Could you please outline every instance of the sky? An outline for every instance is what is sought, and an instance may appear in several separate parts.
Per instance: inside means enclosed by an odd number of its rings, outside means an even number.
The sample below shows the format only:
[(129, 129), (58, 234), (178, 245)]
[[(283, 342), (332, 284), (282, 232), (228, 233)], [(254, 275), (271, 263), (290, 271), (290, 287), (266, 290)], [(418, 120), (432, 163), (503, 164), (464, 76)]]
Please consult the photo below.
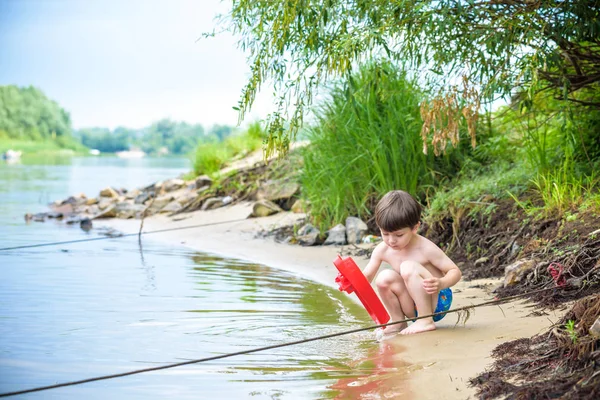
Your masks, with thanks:
[[(227, 12), (229, 2), (216, 0), (0, 0), (0, 85), (35, 86), (69, 112), (75, 129), (87, 127), (118, 127), (141, 128), (163, 118), (211, 126), (215, 124), (237, 125), (239, 115), (231, 108), (236, 106), (249, 73), (244, 53), (236, 47), (237, 39), (227, 32), (215, 38), (202, 39), (202, 33), (212, 31), (217, 25), (215, 16)], [(263, 92), (257, 98), (251, 112), (241, 125), (266, 117), (272, 108), (271, 97)]]

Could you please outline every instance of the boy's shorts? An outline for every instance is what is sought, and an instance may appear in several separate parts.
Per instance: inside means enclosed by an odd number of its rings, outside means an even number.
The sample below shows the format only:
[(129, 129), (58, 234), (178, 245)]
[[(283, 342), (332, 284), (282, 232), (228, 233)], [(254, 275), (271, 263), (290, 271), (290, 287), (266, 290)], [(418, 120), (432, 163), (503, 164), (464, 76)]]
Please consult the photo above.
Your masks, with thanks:
[[(452, 292), (450, 288), (445, 288), (440, 291), (438, 297), (438, 302), (434, 313), (444, 312), (449, 310), (451, 306), (453, 296)], [(446, 314), (437, 315), (433, 317), (433, 321), (436, 322), (444, 318)], [(417, 310), (415, 309), (416, 316), (418, 316)]]

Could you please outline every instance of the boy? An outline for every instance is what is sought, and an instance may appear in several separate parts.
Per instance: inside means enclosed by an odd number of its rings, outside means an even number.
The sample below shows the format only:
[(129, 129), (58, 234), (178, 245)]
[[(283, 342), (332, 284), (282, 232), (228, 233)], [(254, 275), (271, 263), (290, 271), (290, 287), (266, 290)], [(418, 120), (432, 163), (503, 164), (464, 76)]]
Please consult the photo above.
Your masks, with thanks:
[[(462, 273), (452, 260), (435, 244), (417, 233), (420, 223), (421, 207), (411, 195), (404, 191), (397, 190), (387, 193), (377, 204), (375, 212), (376, 223), (381, 232), (383, 240), (374, 250), (368, 263), (363, 272), (370, 283), (384, 261), (393, 268), (382, 271), (377, 277), (376, 284), (382, 301), (390, 314), (392, 321), (417, 317), (417, 310), (420, 315), (428, 315), (434, 312), (446, 311), (450, 308), (451, 292), (449, 288), (457, 283), (461, 279)], [(406, 323), (391, 325), (384, 328), (383, 333), (386, 337), (399, 332), (403, 334), (411, 334), (434, 330), (436, 329), (433, 317), (416, 320), (408, 328)], [(443, 316), (437, 316), (436, 320), (440, 320)]]

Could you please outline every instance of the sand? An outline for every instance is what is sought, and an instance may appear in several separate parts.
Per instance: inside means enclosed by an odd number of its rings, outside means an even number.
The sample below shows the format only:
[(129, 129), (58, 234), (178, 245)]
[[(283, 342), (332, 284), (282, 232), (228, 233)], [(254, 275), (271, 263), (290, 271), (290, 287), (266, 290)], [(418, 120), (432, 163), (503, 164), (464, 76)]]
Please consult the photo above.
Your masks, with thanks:
[[(490, 354), (494, 347), (504, 342), (541, 333), (560, 317), (559, 312), (537, 317), (530, 315), (534, 310), (530, 304), (521, 301), (498, 306), (488, 306), (475, 309), (466, 324), (456, 324), (458, 314), (450, 314), (437, 324), (437, 331), (408, 336), (398, 335), (380, 344), (380, 350), (374, 361), (384, 369), (379, 379), (377, 370), (370, 382), (339, 382), (346, 398), (358, 398), (369, 392), (369, 398), (455, 399), (476, 399), (475, 390), (468, 386), (469, 379), (484, 371), (492, 361)], [(151, 235), (152, 240), (182, 245), (201, 251), (254, 262), (289, 271), (322, 284), (337, 288), (334, 279), (338, 272), (331, 261), (344, 249), (338, 246), (303, 247), (275, 242), (272, 238), (258, 238), (257, 232), (301, 220), (303, 215), (286, 212), (267, 217), (247, 219), (251, 211), (251, 204), (244, 203), (213, 210), (182, 214), (172, 217), (161, 215), (145, 218), (144, 231), (213, 223), (219, 224), (198, 228), (165, 232)], [(498, 285), (500, 281), (463, 281), (455, 285), (453, 308), (476, 304), (492, 299), (490, 289)], [(140, 220), (112, 220), (94, 220), (94, 227), (104, 226), (112, 227), (126, 234), (139, 231)], [(363, 257), (352, 257), (361, 268), (369, 261)], [(348, 296), (358, 302), (355, 295)], [(218, 223), (233, 220), (237, 222)]]

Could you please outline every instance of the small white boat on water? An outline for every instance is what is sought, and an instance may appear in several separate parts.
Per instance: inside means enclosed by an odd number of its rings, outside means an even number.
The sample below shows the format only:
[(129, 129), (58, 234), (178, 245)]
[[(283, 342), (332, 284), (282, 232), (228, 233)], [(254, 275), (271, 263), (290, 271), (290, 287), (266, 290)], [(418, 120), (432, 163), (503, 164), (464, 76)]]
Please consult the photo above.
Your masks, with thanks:
[(122, 158), (143, 158), (146, 154), (146, 153), (140, 150), (130, 150), (126, 151), (122, 151), (114, 153), (119, 157)]

